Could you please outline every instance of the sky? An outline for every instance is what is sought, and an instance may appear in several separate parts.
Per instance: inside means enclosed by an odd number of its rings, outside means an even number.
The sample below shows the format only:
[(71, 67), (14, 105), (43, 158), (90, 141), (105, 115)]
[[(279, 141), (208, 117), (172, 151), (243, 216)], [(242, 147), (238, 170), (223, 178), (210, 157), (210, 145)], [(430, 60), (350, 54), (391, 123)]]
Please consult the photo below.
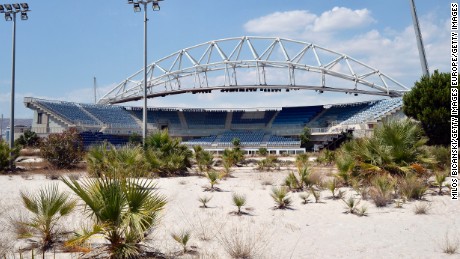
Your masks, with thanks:
[[(274, 36), (309, 42), (346, 54), (376, 68), (409, 87), (421, 78), (422, 73), (411, 15), (409, 0), (346, 0), (301, 1), (297, 0), (234, 0), (230, 1), (202, 0), (166, 0), (161, 3), (161, 12), (149, 12), (148, 43), (148, 62), (151, 63), (178, 50), (215, 39), (244, 36)], [(49, 0), (28, 0), (31, 12), (27, 21), (17, 20), (16, 53), (16, 118), (32, 118), (33, 112), (23, 106), (23, 98), (28, 96), (53, 100), (61, 100), (88, 103), (94, 102), (93, 77), (97, 78), (97, 98), (143, 67), (143, 13), (134, 13), (132, 7), (125, 0), (107, 1), (81, 0), (75, 1)], [(320, 95), (312, 91), (298, 91), (294, 93), (255, 93), (235, 94), (215, 92), (204, 95), (185, 94), (149, 100), (149, 107), (231, 108), (300, 106), (360, 101), (375, 98), (371, 96), (352, 97), (344, 94), (325, 93)], [(415, 0), (430, 70), (449, 71), (450, 3), (457, 1), (437, 0)], [(12, 24), (0, 17), (0, 114), (10, 117)], [(2, 0), (0, 4), (9, 3)]]

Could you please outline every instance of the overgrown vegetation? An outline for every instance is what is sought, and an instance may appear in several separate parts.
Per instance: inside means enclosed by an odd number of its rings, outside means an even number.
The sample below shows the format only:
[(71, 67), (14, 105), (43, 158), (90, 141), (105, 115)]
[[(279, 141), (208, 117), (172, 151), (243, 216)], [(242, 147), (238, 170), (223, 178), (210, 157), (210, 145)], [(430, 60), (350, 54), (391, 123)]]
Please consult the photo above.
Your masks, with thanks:
[(10, 162), (11, 161), (15, 162), (14, 161), (17, 157), (19, 153), (19, 148), (16, 147), (12, 149), (9, 148), (9, 144), (1, 139), (0, 140), (0, 172), (2, 172), (9, 168)]
[(213, 156), (210, 152), (206, 151), (200, 146), (193, 146), (194, 151), (194, 155), (196, 163), (200, 172), (206, 172), (212, 169), (213, 162)]
[(100, 177), (102, 178), (88, 178), (81, 181), (77, 181), (63, 178), (63, 182), (85, 203), (85, 211), (94, 223), (90, 228), (84, 230), (66, 243), (69, 246), (81, 245), (94, 235), (101, 235), (108, 241), (108, 249), (111, 258), (133, 258), (138, 256), (141, 251), (140, 243), (143, 241), (149, 232), (158, 222), (159, 213), (164, 207), (167, 199), (156, 191), (156, 186), (152, 181), (147, 179), (118, 178)]
[(149, 165), (151, 171), (161, 176), (184, 175), (189, 171), (187, 171), (191, 166), (191, 161), (193, 154), (191, 150), (189, 150), (187, 146), (181, 144), (181, 140), (178, 138), (171, 138), (167, 131), (162, 131), (151, 134), (145, 139), (145, 154), (146, 160)]
[(57, 169), (67, 169), (75, 167), (83, 158), (83, 146), (79, 135), (77, 129), (72, 128), (61, 133), (57, 134), (50, 134), (47, 139), (46, 137), (42, 142), (40, 146), (41, 155), (44, 159), (48, 161), (51, 166)]
[(285, 209), (289, 208), (292, 202), (292, 201), (288, 194), (287, 188), (283, 187), (273, 187), (272, 190), (271, 196), (275, 202), (276, 204), (276, 208), (279, 209)]
[(24, 222), (19, 223), (31, 228), (33, 232), (41, 237), (41, 247), (43, 251), (50, 249), (58, 236), (58, 231), (57, 226), (58, 222), (61, 218), (70, 214), (76, 206), (76, 201), (69, 198), (68, 194), (64, 192), (59, 192), (57, 184), (54, 184), (41, 189), (35, 194), (28, 193), (24, 191), (21, 191), (21, 196), (24, 207), (34, 215)]

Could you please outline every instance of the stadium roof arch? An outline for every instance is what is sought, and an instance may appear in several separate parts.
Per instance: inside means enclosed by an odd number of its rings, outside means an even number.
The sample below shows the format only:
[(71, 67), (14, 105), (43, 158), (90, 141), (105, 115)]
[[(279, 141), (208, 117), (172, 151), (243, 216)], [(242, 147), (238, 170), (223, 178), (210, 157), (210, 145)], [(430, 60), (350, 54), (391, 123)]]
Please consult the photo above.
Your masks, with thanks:
[[(374, 68), (349, 56), (311, 43), (276, 37), (257, 37), (245, 36), (210, 41), (180, 50), (156, 61), (147, 67), (147, 98), (186, 93), (209, 93), (214, 90), (219, 90), (223, 92), (252, 92), (258, 90), (268, 92), (299, 90), (314, 90), (321, 93), (325, 91), (340, 92), (351, 94), (364, 94), (397, 97), (401, 95), (409, 89), (394, 79)], [(101, 98), (97, 103), (104, 104), (113, 104), (139, 100), (143, 98), (143, 69), (124, 80)]]

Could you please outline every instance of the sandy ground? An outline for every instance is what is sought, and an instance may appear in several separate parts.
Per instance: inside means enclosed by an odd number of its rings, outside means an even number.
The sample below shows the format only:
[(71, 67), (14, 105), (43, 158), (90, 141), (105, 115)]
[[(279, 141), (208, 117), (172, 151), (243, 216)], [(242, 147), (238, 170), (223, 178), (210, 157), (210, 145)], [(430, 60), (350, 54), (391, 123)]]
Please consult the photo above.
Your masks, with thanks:
[[(345, 213), (344, 202), (330, 199), (331, 194), (328, 190), (321, 191), (322, 203), (315, 203), (310, 197), (310, 203), (303, 205), (297, 193), (289, 194), (293, 200), (292, 210), (275, 210), (273, 201), (270, 195), (272, 186), (279, 185), (288, 171), (276, 172), (259, 172), (246, 167), (233, 173), (233, 177), (222, 181), (217, 186), (223, 191), (219, 192), (205, 192), (204, 187), (210, 186), (206, 178), (196, 176), (175, 178), (165, 178), (156, 180), (160, 193), (166, 195), (168, 203), (162, 216), (160, 225), (155, 229), (149, 243), (165, 254), (172, 256), (182, 248), (171, 237), (171, 233), (189, 230), (193, 233), (188, 248), (195, 251), (180, 258), (230, 258), (225, 250), (225, 241), (239, 238), (246, 244), (252, 245), (257, 258), (460, 258), (460, 254), (447, 255), (441, 250), (447, 236), (452, 240), (460, 240), (460, 202), (451, 201), (448, 195), (439, 196), (429, 193), (423, 203), (429, 203), (431, 208), (428, 215), (415, 215), (413, 208), (417, 202), (406, 202), (400, 210), (392, 204), (385, 208), (377, 208), (367, 200), (360, 203), (368, 207), (368, 216), (362, 217)], [(19, 190), (32, 191), (51, 183), (57, 183), (63, 191), (69, 189), (59, 181), (46, 179), (45, 175), (17, 176), (2, 176), (0, 178), (0, 201), (1, 209), (0, 218), (5, 219), (8, 214), (17, 213), (21, 208)], [(232, 205), (232, 196), (234, 192), (247, 195), (247, 205), (242, 209), (247, 215), (237, 216), (232, 213), (236, 211), (236, 207)], [(86, 219), (79, 210), (64, 220), (63, 224), (67, 230), (77, 229)], [(201, 208), (197, 197), (204, 196), (212, 196), (207, 209)], [(12, 240), (13, 235), (4, 229), (1, 235), (2, 239)], [(55, 258), (77, 258), (77, 255), (59, 254)], [(347, 197), (356, 194), (351, 189), (343, 188)], [(16, 242), (16, 248), (23, 246), (25, 242)]]

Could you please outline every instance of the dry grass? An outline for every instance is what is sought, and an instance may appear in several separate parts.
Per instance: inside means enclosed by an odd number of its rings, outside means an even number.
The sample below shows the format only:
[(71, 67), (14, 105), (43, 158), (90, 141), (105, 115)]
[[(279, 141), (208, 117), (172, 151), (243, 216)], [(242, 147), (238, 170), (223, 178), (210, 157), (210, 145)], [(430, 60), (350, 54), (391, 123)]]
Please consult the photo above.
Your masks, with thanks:
[(428, 214), (428, 213), (431, 208), (430, 204), (428, 203), (416, 203), (414, 206), (414, 213), (417, 215), (424, 215)]
[(250, 224), (239, 223), (228, 230), (224, 232), (219, 232), (217, 239), (219, 243), (231, 258), (240, 259), (245, 258), (249, 259), (254, 258), (264, 258), (269, 243), (267, 240), (268, 235), (265, 230), (259, 231), (255, 231)]
[(441, 245), (442, 251), (447, 254), (451, 255), (456, 254), (460, 247), (460, 242), (458, 238), (452, 238), (452, 241), (451, 239), (447, 233), (446, 234), (445, 239)]

